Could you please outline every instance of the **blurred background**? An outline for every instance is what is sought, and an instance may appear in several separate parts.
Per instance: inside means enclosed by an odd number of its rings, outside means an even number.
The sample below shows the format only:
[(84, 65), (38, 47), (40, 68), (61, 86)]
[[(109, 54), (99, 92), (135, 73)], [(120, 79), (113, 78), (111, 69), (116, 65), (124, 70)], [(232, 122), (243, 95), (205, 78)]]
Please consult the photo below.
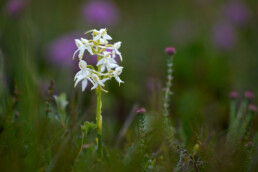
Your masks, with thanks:
[[(228, 128), (229, 95), (230, 91), (238, 91), (240, 99), (244, 96), (244, 91), (248, 90), (257, 94), (258, 78), (258, 1), (230, 0), (225, 1), (207, 0), (140, 0), (80, 0), (76, 1), (62, 0), (30, 0), (1, 0), (0, 5), (1, 12), (0, 19), (0, 98), (1, 104), (0, 108), (4, 106), (6, 97), (15, 94), (15, 90), (19, 90), (19, 99), (20, 103), (18, 107), (20, 114), (27, 115), (31, 123), (44, 109), (50, 80), (54, 81), (54, 94), (66, 93), (69, 101), (69, 112), (75, 112), (76, 118), (82, 116), (91, 121), (95, 119), (95, 93), (89, 89), (82, 93), (80, 87), (74, 88), (73, 77), (78, 70), (77, 61), (71, 60), (76, 47), (73, 39), (85, 37), (84, 32), (91, 29), (107, 28), (114, 42), (122, 41), (121, 50), (123, 57), (121, 64), (124, 68), (121, 78), (125, 83), (120, 86), (114, 81), (107, 83), (106, 88), (110, 92), (107, 94), (103, 93), (104, 140), (111, 143), (118, 133), (121, 126), (131, 110), (136, 105), (145, 107), (150, 114), (159, 115), (161, 111), (163, 90), (166, 80), (166, 64), (168, 56), (163, 51), (168, 46), (174, 46), (177, 52), (174, 58), (173, 87), (173, 93), (171, 105), (171, 118), (175, 126), (185, 133), (182, 139), (186, 143), (204, 128), (211, 132), (220, 132)], [(85, 56), (92, 64), (96, 63), (96, 58)], [(257, 117), (254, 124), (258, 123)]]

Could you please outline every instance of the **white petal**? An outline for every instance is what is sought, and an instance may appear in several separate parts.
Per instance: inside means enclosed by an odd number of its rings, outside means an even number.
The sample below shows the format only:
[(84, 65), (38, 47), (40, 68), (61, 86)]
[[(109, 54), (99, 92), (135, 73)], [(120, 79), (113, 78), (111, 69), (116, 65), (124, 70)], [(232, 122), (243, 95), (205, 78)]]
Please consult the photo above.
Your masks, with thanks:
[(121, 43), (120, 41), (116, 43), (115, 42), (114, 47), (117, 49), (119, 49), (121, 46), (122, 41)]
[(99, 30), (99, 33), (103, 34), (104, 31), (105, 33), (106, 29), (107, 28), (103, 28)]
[(88, 52), (92, 55), (94, 55), (94, 54), (91, 47), (87, 47)]
[(73, 61), (76, 54), (79, 50), (78, 48), (74, 53), (73, 56)]
[(109, 58), (110, 63), (112, 63), (116, 64), (117, 63), (113, 58)]
[(80, 75), (81, 76), (78, 76), (76, 81), (74, 85), (75, 88), (79, 82), (83, 79), (84, 79), (84, 76)]
[(114, 76), (116, 80), (119, 84), (120, 86), (120, 83), (125, 83), (116, 75)]
[(78, 48), (82, 46), (83, 44), (82, 43), (79, 39), (75, 39), (75, 43), (77, 47)]
[(106, 34), (102, 37), (107, 40), (112, 40), (112, 37), (107, 34)]
[(103, 83), (104, 83), (111, 78), (105, 78), (100, 81)]
[(101, 72), (104, 72), (106, 67), (107, 66), (103, 65), (101, 67)]
[(89, 41), (87, 39), (81, 38), (82, 42), (86, 44), (89, 44)]
[(100, 80), (98, 83), (99, 85), (104, 86), (104, 83), (102, 81), (104, 80)]
[(98, 66), (104, 63), (104, 58), (102, 58), (102, 59), (98, 61), (97, 66)]
[(94, 29), (92, 30), (90, 30), (84, 33), (85, 34), (96, 31), (98, 30)]
[(93, 39), (94, 41), (98, 41), (101, 37), (101, 34), (96, 35)]
[(120, 52), (117, 52), (117, 54), (119, 55), (121, 62), (122, 60), (122, 56)]
[(96, 88), (97, 88), (98, 84), (96, 82), (93, 87), (90, 89), (92, 90)]
[(88, 79), (94, 86), (94, 83), (91, 78), (88, 78)]
[(77, 77), (78, 76), (82, 74), (82, 73), (81, 69), (79, 72), (77, 72), (74, 78), (74, 81)]
[(85, 49), (85, 47), (81, 47), (80, 50), (79, 54), (79, 58), (82, 59)]
[(84, 91), (86, 89), (88, 81), (86, 80), (88, 79), (84, 79), (82, 82), (82, 91)]
[(114, 72), (116, 76), (117, 75), (120, 75), (122, 73), (123, 67), (120, 66), (116, 68)]
[(112, 63), (110, 63), (110, 68), (112, 69), (117, 67), (119, 65)]

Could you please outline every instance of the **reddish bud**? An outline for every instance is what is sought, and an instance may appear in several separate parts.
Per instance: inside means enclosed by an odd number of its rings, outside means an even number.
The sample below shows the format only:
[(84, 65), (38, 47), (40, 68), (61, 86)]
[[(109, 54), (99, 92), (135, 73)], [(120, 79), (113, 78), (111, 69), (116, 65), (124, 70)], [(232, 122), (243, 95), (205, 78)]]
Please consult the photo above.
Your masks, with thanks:
[(147, 111), (146, 110), (145, 108), (141, 108), (137, 110), (136, 109), (136, 114), (143, 114)]
[(165, 50), (165, 52), (166, 54), (171, 56), (175, 54), (176, 53), (176, 49), (173, 47), (167, 47)]
[(253, 142), (252, 141), (248, 141), (250, 142), (247, 142), (246, 146), (248, 147), (252, 147), (253, 146)]

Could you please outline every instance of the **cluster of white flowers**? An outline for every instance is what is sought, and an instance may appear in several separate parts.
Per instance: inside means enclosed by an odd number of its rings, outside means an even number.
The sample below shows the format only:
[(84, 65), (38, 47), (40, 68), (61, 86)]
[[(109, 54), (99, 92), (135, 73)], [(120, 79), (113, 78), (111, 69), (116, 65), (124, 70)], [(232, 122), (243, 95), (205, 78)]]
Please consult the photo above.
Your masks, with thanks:
[[(122, 62), (122, 56), (119, 51), (120, 45), (121, 47), (121, 42), (113, 43), (115, 44), (110, 44), (108, 41), (113, 39), (107, 33), (107, 29), (102, 29), (98, 30), (94, 29), (87, 32), (84, 34), (92, 33), (93, 39), (89, 40), (83, 38), (79, 39), (75, 39), (75, 42), (78, 49), (74, 52), (73, 59), (78, 53), (80, 71), (76, 74), (74, 79), (75, 81), (75, 87), (82, 80), (82, 90), (83, 92), (86, 88), (89, 80), (93, 85), (92, 90), (98, 87), (105, 91), (103, 88), (106, 81), (114, 77), (119, 84), (124, 82), (118, 77), (122, 72), (123, 67), (118, 65), (115, 59), (116, 55), (118, 55)], [(92, 66), (86, 64), (88, 63), (82, 58), (86, 49), (90, 55), (97, 55), (98, 59), (97, 67), (99, 69), (97, 70)]]

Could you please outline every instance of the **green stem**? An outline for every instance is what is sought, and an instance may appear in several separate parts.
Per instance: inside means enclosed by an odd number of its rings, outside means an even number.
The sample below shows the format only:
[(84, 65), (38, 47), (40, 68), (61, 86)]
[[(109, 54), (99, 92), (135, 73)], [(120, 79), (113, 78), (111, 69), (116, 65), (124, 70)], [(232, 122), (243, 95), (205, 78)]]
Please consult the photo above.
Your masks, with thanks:
[(83, 145), (84, 141), (84, 133), (82, 133), (82, 136), (80, 148), (75, 160), (75, 162), (76, 162), (82, 150)]
[(99, 87), (96, 89), (97, 101), (96, 118), (97, 130), (98, 138), (97, 142), (98, 148), (98, 156), (100, 160), (103, 159), (103, 155), (102, 140), (102, 122), (101, 109), (102, 105), (101, 98), (101, 88)]

